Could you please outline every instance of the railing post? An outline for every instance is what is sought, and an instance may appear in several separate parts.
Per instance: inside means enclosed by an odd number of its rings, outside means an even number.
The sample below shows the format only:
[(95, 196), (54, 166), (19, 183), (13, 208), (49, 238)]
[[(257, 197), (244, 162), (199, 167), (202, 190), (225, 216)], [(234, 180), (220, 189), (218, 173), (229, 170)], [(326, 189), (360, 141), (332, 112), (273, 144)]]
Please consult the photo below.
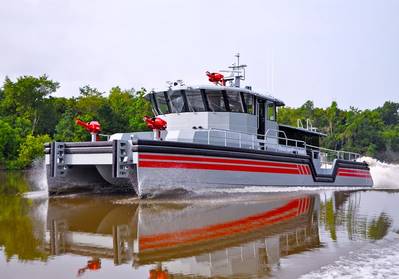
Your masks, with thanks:
[(227, 131), (225, 131), (225, 146), (227, 146)]

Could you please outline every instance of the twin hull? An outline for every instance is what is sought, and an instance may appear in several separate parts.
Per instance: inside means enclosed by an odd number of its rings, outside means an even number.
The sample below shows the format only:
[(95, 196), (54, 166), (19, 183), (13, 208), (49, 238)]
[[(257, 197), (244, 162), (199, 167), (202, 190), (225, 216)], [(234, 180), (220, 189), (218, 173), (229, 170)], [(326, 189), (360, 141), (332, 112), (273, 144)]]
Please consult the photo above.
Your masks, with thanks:
[(139, 140), (125, 143), (125, 151), (121, 152), (117, 141), (104, 143), (107, 147), (102, 146), (98, 143), (87, 143), (78, 147), (71, 143), (64, 143), (62, 159), (64, 172), (57, 176), (57, 172), (52, 170), (57, 167), (57, 151), (51, 148), (47, 149), (48, 176), (50, 192), (54, 193), (74, 185), (83, 186), (88, 185), (109, 184), (125, 187), (133, 187), (139, 196), (145, 196), (161, 191), (177, 189), (193, 190), (211, 188), (229, 188), (251, 186), (321, 186), (369, 187), (374, 184), (367, 163), (342, 160), (336, 160), (330, 174), (319, 174), (309, 156), (239, 148), (167, 141)]

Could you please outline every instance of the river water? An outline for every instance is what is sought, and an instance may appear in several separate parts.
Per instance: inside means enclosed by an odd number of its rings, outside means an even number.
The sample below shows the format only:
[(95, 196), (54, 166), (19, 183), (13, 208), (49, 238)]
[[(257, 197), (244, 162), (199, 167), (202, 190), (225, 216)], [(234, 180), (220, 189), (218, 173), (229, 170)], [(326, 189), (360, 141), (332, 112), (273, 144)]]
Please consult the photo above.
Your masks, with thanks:
[[(127, 194), (111, 193), (104, 195), (92, 193), (49, 198), (43, 185), (43, 173), (39, 170), (33, 173), (8, 172), (0, 174), (0, 278), (113, 278), (324, 278), (399, 278), (399, 191), (392, 180), (387, 187), (379, 185), (374, 189), (292, 189), (288, 192), (285, 188), (267, 190), (251, 187), (238, 191), (225, 193), (221, 191), (178, 194), (141, 201)], [(386, 169), (393, 166), (375, 165), (374, 175), (384, 172), (383, 178), (387, 179)]]

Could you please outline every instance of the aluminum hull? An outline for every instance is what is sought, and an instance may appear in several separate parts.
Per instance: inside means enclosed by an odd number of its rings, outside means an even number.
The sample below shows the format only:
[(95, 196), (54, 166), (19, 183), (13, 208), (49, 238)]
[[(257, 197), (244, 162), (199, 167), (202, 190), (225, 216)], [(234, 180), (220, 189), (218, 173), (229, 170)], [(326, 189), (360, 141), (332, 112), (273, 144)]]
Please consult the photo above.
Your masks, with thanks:
[(236, 188), (252, 186), (321, 187), (371, 187), (373, 183), (369, 170), (355, 169), (344, 167), (339, 167), (333, 182), (325, 182), (315, 181), (309, 166), (306, 164), (300, 164), (284, 162), (278, 162), (255, 160), (244, 160), (226, 157), (194, 156), (167, 154), (145, 153), (147, 154), (139, 154), (139, 162), (137, 167), (138, 181), (138, 194), (145, 195), (161, 190), (181, 188), (190, 191), (202, 188)]
[[(137, 140), (125, 143), (124, 157), (117, 156), (113, 142), (98, 148), (99, 142), (91, 147), (91, 143), (66, 144), (65, 153), (63, 160), (65, 170), (61, 177), (51, 177), (49, 170), (49, 189), (51, 193), (55, 193), (62, 189), (66, 189), (71, 185), (78, 184), (81, 189), (86, 184), (92, 186), (94, 182), (93, 175), (85, 172), (88, 167), (97, 174), (101, 185), (107, 184), (128, 189), (134, 189), (141, 198), (156, 193), (170, 190), (181, 189), (191, 191), (214, 188), (239, 188), (251, 186), (269, 187), (271, 186), (288, 187), (370, 187), (374, 185), (367, 163), (344, 160), (335, 160), (333, 166), (328, 170), (322, 170), (315, 166), (310, 156), (288, 153), (246, 149), (242, 148), (179, 142), (147, 140)], [(51, 171), (51, 150), (49, 150), (46, 161)], [(123, 177), (118, 176), (119, 172), (123, 173)]]

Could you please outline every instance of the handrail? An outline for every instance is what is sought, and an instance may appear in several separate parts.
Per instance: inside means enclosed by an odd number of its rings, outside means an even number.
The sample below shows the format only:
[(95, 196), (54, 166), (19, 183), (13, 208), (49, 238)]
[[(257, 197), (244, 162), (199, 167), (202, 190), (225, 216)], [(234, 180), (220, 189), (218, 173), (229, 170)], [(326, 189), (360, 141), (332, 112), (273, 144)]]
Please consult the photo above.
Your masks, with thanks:
[(302, 120), (301, 119), (297, 119), (297, 127), (300, 128), (304, 128), (303, 125)]
[[(328, 154), (328, 152), (334, 153), (334, 156), (339, 159), (345, 159), (345, 161), (347, 156), (349, 158), (346, 160), (354, 160), (359, 159), (361, 155), (357, 153), (347, 151), (339, 150), (334, 150), (322, 147), (312, 145), (308, 144), (304, 141), (288, 138), (285, 132), (273, 129), (268, 129), (264, 135), (260, 134), (255, 134), (244, 132), (233, 131), (225, 129), (211, 128), (197, 131), (207, 132), (207, 140), (209, 145), (211, 141), (211, 136), (210, 134), (212, 131), (224, 133), (223, 139), (224, 141), (224, 145), (227, 146), (228, 139), (233, 140), (238, 140), (239, 147), (242, 147), (244, 143), (246, 143), (251, 146), (252, 149), (255, 149), (255, 145), (262, 144), (267, 147), (267, 145), (277, 145), (299, 149), (304, 150), (310, 149), (312, 150), (316, 149), (324, 153)], [(278, 143), (276, 144), (268, 142), (267, 141), (268, 138), (272, 138), (285, 141), (285, 145)], [(269, 135), (267, 135), (269, 131), (275, 131), (279, 133), (281, 132), (284, 137)], [(250, 136), (250, 140), (243, 140), (242, 135)], [(232, 135), (236, 135), (239, 137), (237, 138), (228, 137), (228, 134)], [(288, 145), (289, 141), (295, 143), (294, 145)], [(258, 137), (262, 138), (264, 139), (259, 139)]]
[[(255, 140), (257, 140), (259, 144), (260, 143), (266, 144), (270, 144), (270, 142), (266, 142), (267, 138), (273, 138), (278, 140), (280, 139), (285, 140), (285, 146), (289, 146), (287, 142), (294, 142), (295, 144), (293, 147), (304, 149), (306, 150), (306, 142), (304, 141), (293, 139), (287, 138), (287, 137), (284, 131), (280, 131), (284, 134), (285, 137), (273, 136), (268, 136), (260, 134), (254, 134), (245, 132), (241, 132), (233, 131), (225, 129), (209, 128), (211, 129), (204, 129), (201, 131), (207, 131), (208, 133), (208, 144), (210, 141), (210, 133), (211, 131), (215, 131), (224, 132), (225, 134), (225, 146), (227, 143), (227, 133), (239, 135), (239, 145), (241, 148), (242, 144), (242, 139), (241, 135), (243, 134), (251, 136), (251, 138), (252, 148), (255, 149)], [(259, 139), (256, 137), (263, 137), (263, 139)], [(274, 129), (267, 129), (269, 130), (273, 130)]]
[(268, 129), (265, 134), (258, 134), (243, 132), (231, 131), (231, 130), (216, 128), (211, 128), (207, 129), (201, 129), (206, 131), (209, 130), (220, 131), (227, 132), (235, 134), (244, 134), (252, 136), (263, 137), (268, 137), (266, 133), (270, 130), (272, 130), (283, 133), (284, 135), (284, 137), (269, 136), (269, 137), (281, 139), (285, 139), (293, 141), (301, 142), (302, 144), (303, 142), (306, 147), (306, 142), (304, 141), (293, 139), (287, 137), (285, 132), (274, 129)]
[(267, 130), (264, 136), (267, 137), (270, 130), (271, 131), (277, 132), (277, 135), (279, 135), (279, 133), (282, 133), (286, 139), (288, 139), (286, 135), (285, 131), (274, 129), (267, 129)]
[[(345, 159), (345, 154), (348, 154), (349, 160), (351, 160), (351, 156), (353, 155), (354, 159), (355, 160), (361, 157), (361, 154), (353, 152), (341, 150), (334, 150), (326, 148), (315, 146), (307, 144), (307, 146), (311, 148), (312, 149), (316, 149), (329, 152), (335, 153), (337, 154), (337, 158), (341, 159), (341, 158)], [(343, 154), (343, 156), (339, 156), (342, 154)]]
[(327, 151), (336, 152), (348, 153), (360, 156), (362, 156), (358, 153), (348, 151), (340, 150), (335, 150), (322, 147), (315, 146), (308, 144), (307, 145), (307, 146), (313, 148)]

